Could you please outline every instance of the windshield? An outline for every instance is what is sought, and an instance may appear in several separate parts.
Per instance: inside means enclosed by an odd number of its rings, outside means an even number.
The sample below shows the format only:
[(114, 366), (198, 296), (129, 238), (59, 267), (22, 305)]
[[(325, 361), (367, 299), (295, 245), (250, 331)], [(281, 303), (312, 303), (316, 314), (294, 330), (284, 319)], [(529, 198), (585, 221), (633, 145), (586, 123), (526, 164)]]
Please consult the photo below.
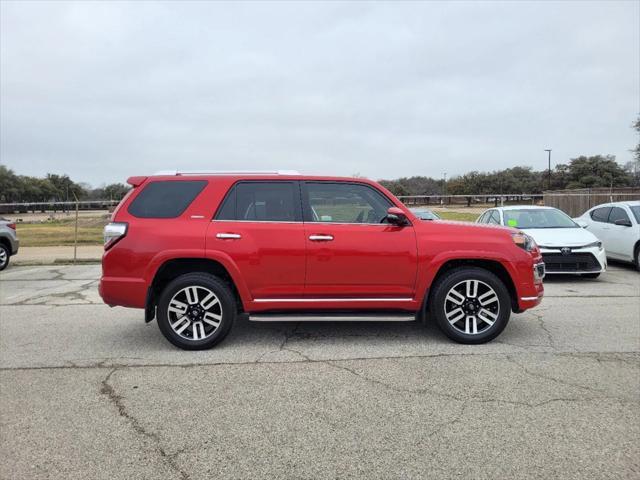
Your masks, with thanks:
[(635, 218), (637, 223), (640, 223), (640, 206), (630, 206), (630, 208)]
[(521, 229), (544, 228), (580, 228), (571, 218), (559, 210), (551, 209), (524, 209), (520, 210), (504, 210), (504, 225)]
[(419, 219), (426, 220), (435, 220), (440, 218), (438, 215), (433, 212), (429, 210), (412, 210), (412, 211)]

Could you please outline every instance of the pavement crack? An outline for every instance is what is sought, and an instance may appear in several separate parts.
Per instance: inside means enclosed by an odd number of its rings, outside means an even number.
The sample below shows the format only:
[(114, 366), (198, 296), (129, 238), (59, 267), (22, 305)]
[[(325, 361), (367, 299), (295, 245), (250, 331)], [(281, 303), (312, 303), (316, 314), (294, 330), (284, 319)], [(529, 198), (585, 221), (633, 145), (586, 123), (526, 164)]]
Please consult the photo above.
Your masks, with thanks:
[(544, 312), (531, 311), (532, 315), (536, 318), (538, 322), (540, 327), (545, 333), (547, 337), (548, 345), (551, 349), (557, 350), (557, 345), (556, 347), (555, 341), (552, 334), (545, 324), (543, 316)]
[(178, 465), (175, 458), (180, 452), (180, 450), (169, 454), (161, 445), (161, 440), (158, 434), (147, 430), (144, 426), (125, 406), (122, 396), (116, 392), (113, 386), (109, 383), (112, 376), (120, 368), (112, 368), (101, 383), (100, 393), (106, 396), (109, 400), (116, 408), (120, 417), (124, 418), (138, 435), (143, 437), (152, 442), (154, 450), (157, 452), (163, 462), (183, 480), (189, 480), (189, 475), (183, 470)]
[(578, 397), (555, 397), (538, 402), (529, 402), (499, 398), (484, 398), (480, 397), (471, 399), (463, 396), (427, 388), (404, 388), (370, 377), (347, 366), (338, 364), (336, 361), (327, 360), (318, 362), (347, 372), (373, 386), (381, 386), (386, 389), (400, 394), (423, 395), (430, 395), (450, 400), (462, 402), (468, 405), (476, 404), (499, 403), (512, 405), (522, 407), (535, 408), (547, 405), (556, 402), (581, 402), (599, 400), (613, 400), (623, 403), (628, 403), (628, 400), (613, 396), (606, 395), (606, 392), (581, 385), (563, 381), (553, 377), (546, 376), (529, 371), (516, 362), (512, 361), (507, 355), (508, 359), (520, 367), (530, 375), (567, 386), (583, 389), (600, 395), (593, 397), (586, 397), (582, 396)]

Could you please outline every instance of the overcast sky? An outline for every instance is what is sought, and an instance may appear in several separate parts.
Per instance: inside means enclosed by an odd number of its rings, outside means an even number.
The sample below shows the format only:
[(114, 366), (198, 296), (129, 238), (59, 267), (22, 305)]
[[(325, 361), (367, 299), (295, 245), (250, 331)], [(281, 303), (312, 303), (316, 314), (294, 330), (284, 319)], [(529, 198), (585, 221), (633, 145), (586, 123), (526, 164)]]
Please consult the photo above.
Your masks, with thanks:
[(1, 162), (21, 174), (42, 176), (48, 172), (67, 173), (74, 179), (97, 185), (163, 169), (298, 169), (304, 173), (359, 174), (373, 178), (425, 175), (434, 177), (520, 165), (546, 168), (546, 148), (553, 148), (553, 164), (584, 154), (614, 154), (622, 164), (632, 159), (629, 150), (639, 141), (630, 126), (640, 111), (640, 3), (636, 1), (576, 2), (409, 2), (405, 3), (327, 2), (237, 3), (205, 2), (16, 2), (1, 0), (0, 108)]

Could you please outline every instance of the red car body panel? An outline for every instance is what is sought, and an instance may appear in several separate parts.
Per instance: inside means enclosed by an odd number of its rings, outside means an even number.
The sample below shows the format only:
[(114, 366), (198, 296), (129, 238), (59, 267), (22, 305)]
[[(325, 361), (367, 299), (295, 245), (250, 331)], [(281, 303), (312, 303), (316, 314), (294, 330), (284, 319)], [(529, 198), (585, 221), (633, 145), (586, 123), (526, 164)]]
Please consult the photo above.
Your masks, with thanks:
[[(137, 185), (124, 199), (112, 215), (112, 221), (128, 223), (127, 234), (105, 251), (99, 291), (106, 304), (138, 308), (146, 307), (149, 289), (159, 269), (168, 261), (183, 259), (210, 259), (223, 266), (233, 281), (245, 312), (261, 312), (273, 310), (389, 309), (419, 311), (439, 270), (446, 262), (472, 259), (499, 262), (511, 278), (517, 295), (517, 310), (524, 310), (539, 304), (543, 294), (542, 282), (533, 279), (533, 265), (542, 261), (539, 251), (528, 252), (515, 245), (511, 238), (512, 229), (457, 222), (419, 220), (393, 195), (375, 182), (364, 179), (286, 175), (189, 175), (188, 180), (203, 180), (208, 183), (181, 215), (172, 219), (138, 218), (128, 212), (128, 207), (149, 182), (186, 179), (180, 176), (131, 177), (131, 183)], [(232, 186), (240, 180), (297, 181), (320, 181), (361, 183), (372, 186), (403, 211), (411, 224), (401, 227), (388, 224), (348, 224), (316, 222), (266, 222), (213, 220), (217, 209)], [(332, 242), (309, 241), (309, 235), (332, 235)], [(241, 234), (241, 240), (218, 238), (218, 234)]]

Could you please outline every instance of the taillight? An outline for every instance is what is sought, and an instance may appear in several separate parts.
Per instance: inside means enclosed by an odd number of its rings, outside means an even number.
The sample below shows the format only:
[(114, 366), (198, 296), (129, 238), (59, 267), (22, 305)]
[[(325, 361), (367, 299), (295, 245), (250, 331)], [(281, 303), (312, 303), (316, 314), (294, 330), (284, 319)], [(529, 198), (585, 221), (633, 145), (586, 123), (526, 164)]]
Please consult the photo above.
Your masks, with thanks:
[(107, 250), (125, 236), (127, 232), (128, 224), (123, 222), (112, 222), (107, 224), (104, 228), (104, 249)]
[(15, 232), (16, 228), (16, 223), (10, 223), (6, 225), (8, 227), (14, 230)]

